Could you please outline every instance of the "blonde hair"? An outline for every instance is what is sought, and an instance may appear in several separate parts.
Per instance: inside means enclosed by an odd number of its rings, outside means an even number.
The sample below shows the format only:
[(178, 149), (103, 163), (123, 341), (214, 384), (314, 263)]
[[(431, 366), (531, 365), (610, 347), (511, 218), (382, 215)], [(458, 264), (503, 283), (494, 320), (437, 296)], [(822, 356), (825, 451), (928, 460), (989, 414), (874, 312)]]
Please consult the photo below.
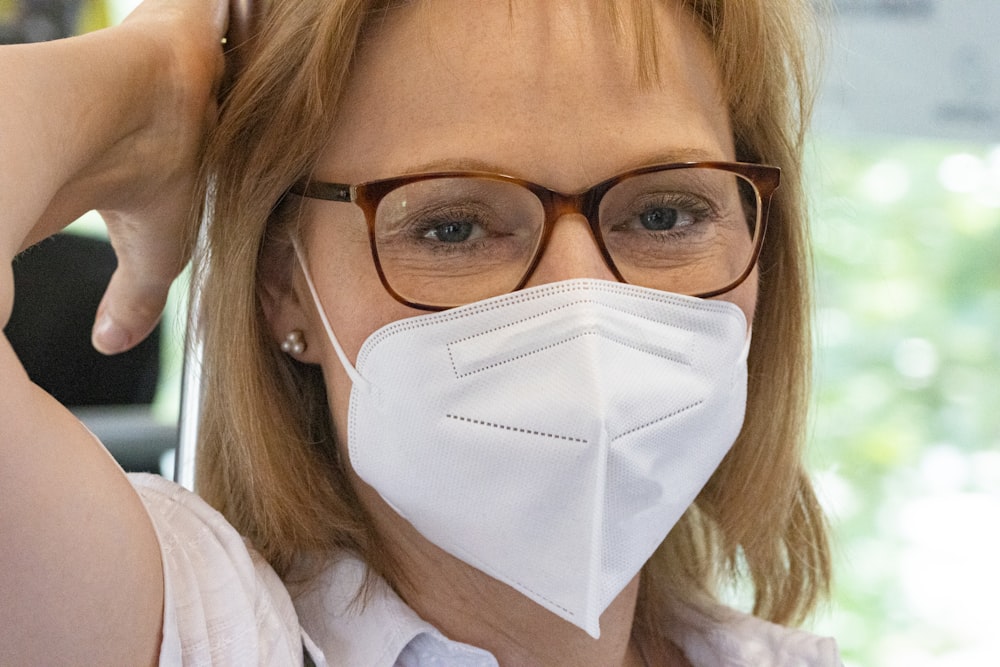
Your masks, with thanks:
[[(379, 554), (378, 541), (339, 460), (322, 377), (317, 369), (297, 363), (280, 353), (269, 331), (260, 300), (261, 281), (274, 278), (261, 258), (283, 242), (276, 230), (290, 218), (279, 204), (289, 185), (311, 169), (327, 139), (357, 46), (368, 27), (395, 2), (270, 0), (258, 37), (245, 47), (246, 67), (228, 96), (205, 157), (209, 225), (207, 250), (197, 261), (204, 346), (203, 417), (199, 432), (198, 488), (283, 576), (342, 551), (353, 552), (392, 583), (395, 569)], [(671, 604), (699, 605), (717, 596), (720, 582), (746, 576), (754, 587), (754, 613), (781, 624), (800, 621), (829, 588), (830, 570), (825, 524), (801, 460), (810, 373), (809, 273), (804, 205), (800, 179), (803, 136), (810, 101), (803, 27), (809, 25), (808, 0), (682, 0), (680, 4), (699, 19), (714, 47), (733, 124), (738, 159), (779, 165), (783, 170), (760, 263), (759, 302), (755, 316), (746, 422), (738, 441), (696, 501), (644, 569), (637, 624), (652, 628), (664, 620)], [(632, 0), (629, 11), (608, 0), (609, 15), (622, 39), (633, 39), (640, 54), (640, 79), (656, 70), (652, 0)]]

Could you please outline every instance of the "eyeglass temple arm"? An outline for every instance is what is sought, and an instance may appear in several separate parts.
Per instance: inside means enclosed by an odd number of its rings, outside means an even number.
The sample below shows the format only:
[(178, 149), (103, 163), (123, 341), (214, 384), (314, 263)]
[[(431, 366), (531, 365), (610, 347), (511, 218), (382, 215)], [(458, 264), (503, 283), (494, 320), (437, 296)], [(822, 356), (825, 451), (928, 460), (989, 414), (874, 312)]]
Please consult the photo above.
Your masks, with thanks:
[(345, 202), (349, 203), (354, 201), (354, 194), (353, 189), (350, 185), (337, 183), (328, 183), (304, 179), (295, 183), (289, 190), (292, 194), (304, 197), (329, 201), (341, 202)]

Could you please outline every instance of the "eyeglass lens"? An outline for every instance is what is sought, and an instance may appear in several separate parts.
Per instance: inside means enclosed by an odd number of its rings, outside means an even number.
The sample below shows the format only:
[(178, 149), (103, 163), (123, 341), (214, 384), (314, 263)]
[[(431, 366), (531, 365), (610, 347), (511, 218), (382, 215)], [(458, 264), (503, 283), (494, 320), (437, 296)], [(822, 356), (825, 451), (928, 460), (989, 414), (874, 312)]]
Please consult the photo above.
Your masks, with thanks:
[[(407, 183), (387, 193), (378, 205), (372, 229), (374, 245), (386, 282), (404, 300), (432, 306), (457, 306), (518, 289), (538, 252), (546, 222), (546, 203), (528, 188), (515, 181), (473, 176), (431, 178)], [(723, 288), (739, 278), (752, 261), (761, 206), (754, 184), (735, 173), (704, 167), (638, 173), (617, 182), (605, 192), (591, 225), (613, 264), (613, 268), (627, 283), (685, 294), (700, 294)]]

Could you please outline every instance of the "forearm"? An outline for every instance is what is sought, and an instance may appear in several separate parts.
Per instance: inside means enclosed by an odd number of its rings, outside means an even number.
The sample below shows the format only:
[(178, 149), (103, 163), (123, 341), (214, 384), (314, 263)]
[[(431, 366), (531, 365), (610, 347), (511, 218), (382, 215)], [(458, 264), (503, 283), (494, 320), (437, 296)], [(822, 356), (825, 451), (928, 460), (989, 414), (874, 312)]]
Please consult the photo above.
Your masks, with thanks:
[[(223, 71), (221, 40), (227, 15), (224, 0), (147, 0), (120, 26), (77, 38), (35, 45), (0, 48), (0, 203), (0, 260), (5, 266), (20, 250), (55, 232), (90, 208), (104, 213), (110, 237), (118, 255), (118, 266), (100, 309), (95, 343), (106, 352), (119, 352), (139, 342), (155, 323), (172, 280), (182, 268), (189, 250), (201, 144), (215, 121), (215, 88)], [(0, 271), (0, 325), (8, 318), (13, 290), (9, 270)]]
[(151, 117), (159, 51), (141, 42), (142, 36), (125, 26), (72, 39), (0, 48), (0, 90), (6, 91), (0, 104), (0, 171), (0, 208), (4, 217), (0, 232), (5, 261), (10, 259), (17, 251), (55, 232), (87, 209), (114, 205), (120, 186), (128, 177), (129, 164), (111, 162), (119, 147), (142, 129)]

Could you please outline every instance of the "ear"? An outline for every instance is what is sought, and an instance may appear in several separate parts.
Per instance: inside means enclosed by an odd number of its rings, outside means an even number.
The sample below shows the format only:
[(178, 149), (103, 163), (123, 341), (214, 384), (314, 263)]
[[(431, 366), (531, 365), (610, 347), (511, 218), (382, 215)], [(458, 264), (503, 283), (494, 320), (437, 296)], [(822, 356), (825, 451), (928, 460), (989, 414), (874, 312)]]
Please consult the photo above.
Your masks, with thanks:
[(259, 297), (274, 345), (279, 348), (291, 332), (302, 331), (302, 339), (306, 344), (303, 352), (291, 355), (296, 361), (315, 364), (320, 362), (320, 338), (316, 337), (323, 334), (311, 324), (316, 320), (311, 315), (313, 308), (308, 289), (305, 285), (293, 251), (287, 247), (276, 247), (273, 243), (263, 251), (259, 268)]

